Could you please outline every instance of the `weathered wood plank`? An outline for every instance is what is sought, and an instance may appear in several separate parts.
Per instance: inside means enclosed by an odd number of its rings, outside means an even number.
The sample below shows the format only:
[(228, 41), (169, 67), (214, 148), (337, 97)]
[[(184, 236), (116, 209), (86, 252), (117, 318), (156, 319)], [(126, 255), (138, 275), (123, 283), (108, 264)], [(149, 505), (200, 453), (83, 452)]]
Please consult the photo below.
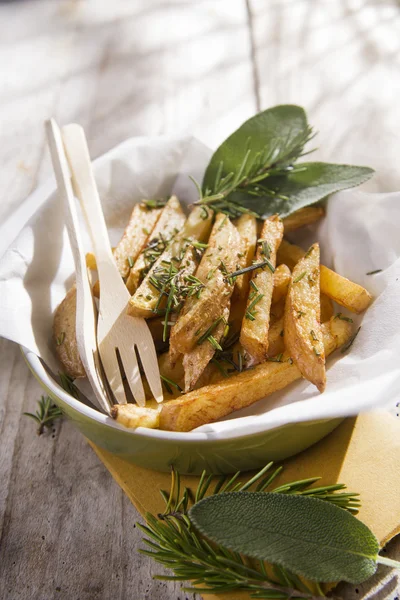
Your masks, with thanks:
[(0, 340), (0, 362), (2, 369), (1, 411), (0, 500), (0, 598), (11, 600), (66, 598), (79, 598), (83, 600), (134, 599), (183, 598), (177, 584), (153, 581), (151, 575), (165, 571), (137, 552), (142, 536), (135, 524), (139, 517), (133, 506), (118, 487), (77, 430), (68, 422), (60, 423), (49, 432), (40, 437), (36, 435), (34, 422), (23, 416), (21, 412), (33, 410), (42, 390), (27, 368), (18, 347), (4, 340)]
[(366, 184), (364, 189), (372, 191), (398, 191), (400, 184), (398, 165), (400, 150), (398, 98), (400, 91), (399, 58), (399, 35), (400, 15), (398, 2), (394, 0), (382, 2), (332, 2), (328, 0), (306, 0), (294, 2), (290, 0), (248, 0), (251, 11), (251, 19), (262, 108), (284, 103), (293, 103), (305, 106), (311, 123), (319, 133), (315, 141), (319, 149), (310, 159), (372, 166), (376, 171), (375, 177)]
[[(2, 67), (0, 94), (0, 156), (1, 222), (7, 217), (33, 189), (52, 173), (44, 138), (43, 120), (54, 115), (60, 123), (78, 121), (87, 129), (92, 156), (96, 157), (131, 135), (151, 135), (192, 132), (212, 146), (255, 111), (247, 18), (244, 0), (201, 1), (194, 3), (149, 0), (145, 3), (125, 1), (33, 0), (0, 4), (0, 59)], [(178, 584), (152, 581), (152, 575), (164, 571), (137, 552), (142, 535), (134, 525), (139, 516), (79, 434), (68, 422), (56, 427), (54, 433), (37, 438), (34, 423), (21, 414), (34, 409), (41, 390), (28, 371), (17, 348), (8, 342), (0, 341), (0, 404), (2, 449), (0, 455), (0, 598), (11, 600), (53, 599), (150, 600), (196, 598), (181, 591)]]

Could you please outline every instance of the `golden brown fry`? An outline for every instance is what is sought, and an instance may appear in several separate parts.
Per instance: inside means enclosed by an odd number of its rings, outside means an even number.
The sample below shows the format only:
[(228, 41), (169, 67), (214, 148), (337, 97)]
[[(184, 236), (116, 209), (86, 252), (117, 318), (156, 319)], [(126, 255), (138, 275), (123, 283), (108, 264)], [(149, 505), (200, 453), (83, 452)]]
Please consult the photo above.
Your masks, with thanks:
[(176, 196), (172, 196), (162, 210), (161, 215), (153, 229), (146, 245), (137, 258), (129, 272), (126, 282), (126, 286), (131, 294), (135, 292), (139, 285), (144, 273), (149, 269), (150, 265), (148, 254), (146, 256), (146, 248), (149, 243), (159, 243), (159, 246), (164, 248), (167, 243), (180, 231), (186, 219), (178, 199)]
[(55, 342), (56, 352), (66, 374), (74, 379), (87, 376), (86, 374), (78, 352), (76, 337), (76, 288), (74, 284), (61, 303), (57, 308), (54, 315), (53, 328), (53, 338)]
[(319, 244), (314, 244), (300, 261), (296, 265), (293, 270), (292, 279), (287, 296), (286, 301), (284, 320), (284, 342), (287, 350), (304, 377), (316, 385), (320, 392), (324, 391), (326, 383), (325, 360), (320, 321), (320, 296), (319, 273)]
[[(339, 304), (358, 314), (364, 311), (372, 303), (372, 297), (366, 289), (359, 285), (338, 274), (325, 266), (321, 264), (320, 271), (320, 282), (321, 292)], [(291, 268), (305, 255), (304, 251), (300, 248), (283, 240), (279, 249), (277, 259), (280, 264), (285, 263)]]
[(190, 240), (196, 240), (202, 242), (207, 240), (211, 228), (213, 216), (213, 211), (199, 207), (195, 207), (186, 221), (180, 233), (176, 236), (167, 249), (154, 264), (133, 296), (131, 297), (128, 312), (133, 316), (137, 316), (147, 318), (154, 316), (154, 310), (157, 304), (160, 293), (151, 283), (151, 279), (156, 271), (162, 267), (162, 263), (169, 262), (173, 259), (179, 257), (184, 250), (190, 245)]
[(128, 428), (146, 427), (147, 428), (159, 428), (160, 408), (156, 408), (141, 407), (131, 403), (121, 405), (114, 405), (111, 411), (111, 416), (120, 424)]
[(287, 265), (282, 264), (275, 268), (274, 277), (274, 284), (272, 298), (272, 304), (277, 302), (286, 296), (291, 278), (291, 271)]
[(359, 285), (338, 274), (325, 266), (321, 265), (320, 278), (321, 291), (331, 299), (349, 310), (358, 314), (366, 310), (372, 301), (372, 297), (366, 289)]
[(287, 217), (283, 219), (285, 233), (288, 233), (297, 229), (303, 226), (310, 225), (314, 223), (320, 219), (325, 215), (325, 211), (323, 207), (314, 205), (302, 208)]
[[(185, 374), (185, 378), (184, 391), (187, 392), (193, 388), (204, 370), (214, 355), (216, 350), (214, 345), (207, 339), (203, 343), (195, 345), (190, 351), (183, 356), (183, 366)], [(212, 335), (216, 343), (220, 343), (224, 333), (229, 317), (229, 308), (226, 306), (220, 322), (213, 331)]]
[(161, 214), (161, 209), (150, 209), (144, 204), (136, 204), (133, 209), (129, 222), (122, 237), (113, 252), (116, 263), (122, 277), (126, 277), (129, 272), (129, 263), (134, 262), (146, 243)]
[[(290, 355), (286, 351), (281, 358), (282, 362), (266, 362), (258, 365), (253, 369), (236, 374), (217, 383), (190, 392), (183, 397), (164, 404), (161, 409), (160, 420), (160, 429), (175, 431), (190, 431), (195, 428), (217, 420), (235, 411), (246, 407), (263, 398), (285, 387), (301, 377), (301, 373), (295, 365), (290, 363)], [(331, 323), (327, 323), (322, 326), (324, 347), (327, 356), (350, 339), (351, 333), (351, 327), (348, 322), (336, 320), (334, 334), (331, 330)]]
[(269, 343), (268, 352), (270, 357), (274, 357), (278, 355), (285, 350), (284, 341), (284, 322), (283, 317), (270, 324), (269, 333)]
[[(158, 357), (158, 362), (161, 375), (166, 378), (174, 382), (183, 390), (184, 384), (184, 371), (183, 367), (182, 360), (177, 361), (176, 363), (172, 363), (169, 356), (168, 352), (165, 352)], [(181, 391), (175, 386), (170, 386), (171, 391), (170, 393), (164, 385), (165, 390), (164, 395), (164, 399), (174, 397), (181, 396)]]
[[(68, 293), (64, 300), (57, 309), (54, 316), (54, 331), (65, 333), (65, 342), (57, 347), (57, 353), (65, 371), (72, 377), (84, 377), (85, 373), (78, 352), (75, 331), (76, 309), (76, 291), (74, 286)], [(148, 237), (144, 230), (150, 232), (162, 212), (158, 209), (149, 209), (143, 204), (136, 204), (132, 212), (129, 223), (119, 244), (112, 250), (122, 276), (128, 269), (128, 258), (135, 259), (141, 250)], [(92, 270), (98, 269), (93, 253), (87, 253), (86, 258), (87, 267)], [(99, 297), (100, 289), (98, 280), (93, 287), (93, 293), (95, 297)]]
[(320, 320), (322, 324), (323, 323), (330, 320), (330, 319), (334, 314), (334, 309), (333, 304), (330, 298), (329, 298), (324, 294), (320, 293), (320, 306), (321, 316)]
[(298, 261), (304, 256), (305, 252), (303, 249), (289, 242), (285, 239), (283, 239), (279, 248), (277, 255), (277, 265), (284, 264), (292, 270)]
[(87, 253), (86, 254), (86, 267), (91, 270), (97, 270), (97, 266), (96, 259), (93, 253), (89, 252)]
[(246, 312), (242, 324), (240, 339), (242, 346), (255, 362), (262, 362), (268, 356), (268, 334), (272, 296), (274, 284), (274, 271), (276, 263), (276, 256), (283, 234), (283, 225), (279, 216), (275, 215), (265, 220), (258, 246), (256, 260), (257, 264), (268, 259), (269, 264), (260, 269), (254, 270), (251, 282), (252, 291), (249, 295)]
[[(235, 270), (239, 270), (250, 266), (255, 255), (257, 240), (257, 219), (253, 216), (248, 214), (244, 214), (236, 221), (235, 225), (239, 233), (241, 240), (240, 249), (237, 254), (237, 260)], [(236, 278), (234, 289), (232, 296), (232, 304), (243, 302), (247, 300), (249, 289), (251, 273), (246, 273)]]
[(283, 317), (285, 309), (285, 304), (286, 298), (282, 298), (279, 301), (271, 306), (270, 319), (271, 324), (280, 319)]
[(229, 273), (235, 269), (236, 259), (236, 250), (240, 242), (239, 234), (227, 216), (222, 214), (218, 214), (210, 236), (208, 246), (201, 260), (196, 276), (205, 286), (202, 290), (200, 296), (194, 295), (187, 299), (176, 323), (171, 330), (170, 343), (171, 356), (175, 356), (180, 353), (184, 354), (188, 352), (194, 347), (198, 340), (224, 311), (229, 305), (233, 287), (232, 283), (225, 278), (225, 270)]

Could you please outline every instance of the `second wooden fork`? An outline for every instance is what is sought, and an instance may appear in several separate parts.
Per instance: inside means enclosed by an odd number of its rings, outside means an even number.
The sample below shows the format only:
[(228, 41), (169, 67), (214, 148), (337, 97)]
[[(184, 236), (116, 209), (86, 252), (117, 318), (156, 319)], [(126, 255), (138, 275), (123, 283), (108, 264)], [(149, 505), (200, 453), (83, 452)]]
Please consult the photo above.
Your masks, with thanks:
[(99, 312), (97, 338), (99, 352), (107, 379), (118, 403), (127, 403), (120, 364), (122, 363), (127, 382), (136, 401), (141, 406), (145, 406), (145, 394), (138, 363), (139, 358), (151, 390), (158, 403), (163, 400), (161, 381), (154, 343), (149, 329), (144, 319), (128, 316), (126, 310), (130, 295), (124, 284), (113, 257), (100, 200), (92, 168), (87, 144), (83, 128), (79, 125), (71, 124), (62, 129), (64, 146), (71, 171), (74, 190), (80, 202), (92, 243), (97, 265), (100, 287)]

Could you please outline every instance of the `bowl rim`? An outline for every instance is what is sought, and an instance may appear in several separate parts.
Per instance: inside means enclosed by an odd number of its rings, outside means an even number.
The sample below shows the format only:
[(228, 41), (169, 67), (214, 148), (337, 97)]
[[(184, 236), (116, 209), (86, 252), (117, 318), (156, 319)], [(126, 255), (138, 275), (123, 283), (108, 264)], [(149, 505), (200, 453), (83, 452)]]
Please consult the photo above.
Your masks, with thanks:
[(21, 351), (29, 367), (42, 385), (49, 389), (52, 394), (81, 414), (105, 427), (120, 431), (127, 435), (138, 436), (144, 438), (148, 438), (171, 442), (188, 443), (232, 442), (234, 440), (238, 440), (278, 429), (285, 425), (277, 425), (269, 428), (261, 427), (254, 431), (247, 434), (234, 435), (234, 433), (209, 431), (210, 432), (175, 432), (163, 430), (140, 427), (133, 429), (122, 426), (109, 416), (83, 403), (64, 390), (53, 378), (45, 367), (43, 362), (35, 353), (24, 346), (20, 345)]

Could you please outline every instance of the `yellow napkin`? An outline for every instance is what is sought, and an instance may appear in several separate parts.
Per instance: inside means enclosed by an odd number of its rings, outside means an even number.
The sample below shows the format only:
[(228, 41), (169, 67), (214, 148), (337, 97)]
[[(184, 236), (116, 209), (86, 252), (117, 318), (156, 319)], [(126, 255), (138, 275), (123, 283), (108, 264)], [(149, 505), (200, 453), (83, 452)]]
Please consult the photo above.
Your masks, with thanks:
[[(387, 413), (371, 413), (348, 419), (326, 438), (301, 454), (285, 461), (285, 469), (276, 481), (276, 485), (286, 482), (316, 476), (323, 477), (318, 485), (340, 482), (347, 485), (349, 491), (360, 493), (362, 506), (357, 516), (374, 532), (382, 547), (400, 531), (400, 479), (398, 475), (400, 463), (400, 420)], [(170, 475), (149, 470), (136, 466), (96, 446), (91, 444), (96, 453), (142, 515), (148, 512), (156, 514), (162, 511), (165, 506), (159, 493), (160, 488), (168, 492), (170, 487)], [(203, 600), (249, 600), (247, 592), (228, 595), (206, 595)], [(193, 488), (197, 486), (198, 476), (182, 476), (182, 485)]]

